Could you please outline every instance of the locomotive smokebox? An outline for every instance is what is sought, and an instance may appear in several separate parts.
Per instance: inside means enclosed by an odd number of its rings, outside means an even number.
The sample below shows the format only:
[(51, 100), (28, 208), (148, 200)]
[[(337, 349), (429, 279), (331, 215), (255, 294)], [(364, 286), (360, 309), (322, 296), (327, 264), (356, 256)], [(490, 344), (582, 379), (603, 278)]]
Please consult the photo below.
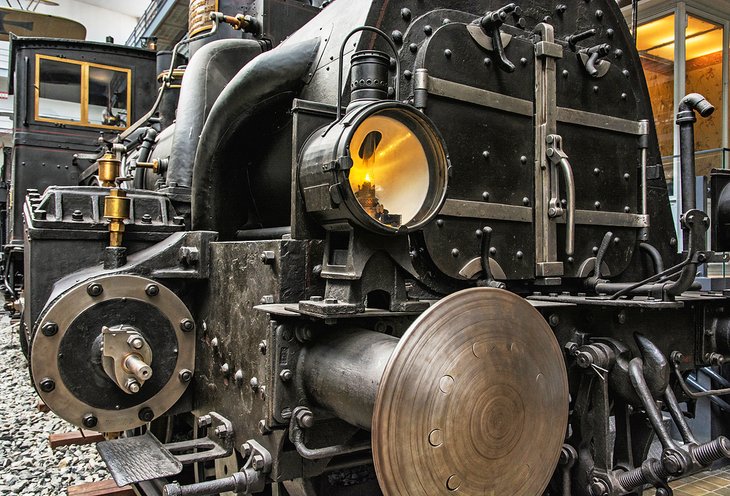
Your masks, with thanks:
[[(401, 339), (371, 331), (354, 329), (333, 332), (314, 342), (300, 358), (303, 384), (311, 402), (355, 425), (372, 431), (372, 449), (378, 479), (385, 494), (433, 495), (446, 488), (476, 495), (481, 487), (495, 487), (494, 494), (541, 495), (552, 474), (561, 450), (568, 414), (568, 394), (567, 375), (560, 347), (549, 326), (530, 303), (508, 292), (490, 288), (476, 288), (456, 293), (436, 303), (413, 323)], [(518, 490), (514, 480), (522, 481)]]

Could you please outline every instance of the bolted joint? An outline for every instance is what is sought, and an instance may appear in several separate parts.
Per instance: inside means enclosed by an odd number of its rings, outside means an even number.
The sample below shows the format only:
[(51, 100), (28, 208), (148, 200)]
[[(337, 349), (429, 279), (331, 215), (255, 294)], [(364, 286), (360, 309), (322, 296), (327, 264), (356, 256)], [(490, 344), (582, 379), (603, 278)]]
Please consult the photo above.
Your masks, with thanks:
[(678, 451), (671, 449), (667, 449), (662, 453), (661, 460), (661, 464), (668, 474), (676, 476), (685, 472), (687, 464), (683, 456)]
[(154, 413), (152, 409), (148, 407), (143, 407), (138, 413), (138, 418), (143, 421), (146, 422), (151, 422), (154, 418)]
[(265, 252), (261, 253), (260, 258), (261, 262), (265, 264), (266, 265), (273, 265), (275, 262), (275, 253), (272, 251), (263, 251)]
[(96, 297), (100, 296), (103, 292), (103, 288), (101, 284), (96, 283), (92, 283), (87, 286), (87, 292), (90, 296), (95, 297)]
[(227, 427), (224, 425), (220, 425), (215, 428), (214, 432), (217, 437), (221, 439), (225, 439), (228, 435), (229, 433)]
[(589, 487), (589, 491), (592, 496), (608, 496), (610, 493), (610, 489), (606, 481), (602, 480), (603, 479), (594, 478)]
[(314, 424), (315, 419), (313, 413), (307, 408), (298, 408), (295, 413), (295, 420), (297, 424), (300, 428), (311, 428)]
[(186, 383), (190, 382), (192, 380), (193, 374), (189, 369), (184, 369), (180, 371), (178, 375), (181, 382)]
[(130, 347), (136, 350), (142, 349), (144, 345), (144, 341), (141, 337), (137, 335), (133, 335), (128, 338), (127, 342)]
[(289, 369), (283, 369), (280, 373), (280, 378), (283, 382), (287, 382), (290, 381), (293, 375), (292, 371)]
[(212, 419), (210, 415), (203, 415), (199, 417), (198, 416), (197, 423), (198, 427), (201, 428), (205, 428), (211, 425), (212, 423)]
[(253, 456), (252, 461), (252, 467), (256, 470), (258, 471), (263, 469), (265, 465), (265, 460), (263, 456), (259, 454), (257, 454)]
[(148, 284), (145, 290), (145, 292), (148, 296), (153, 297), (158, 295), (159, 293), (159, 287), (155, 284)]
[(195, 328), (195, 323), (190, 319), (182, 319), (180, 323), (180, 329), (184, 332), (190, 332), (194, 330)]
[(125, 382), (125, 387), (127, 391), (133, 394), (135, 394), (139, 392), (141, 387), (139, 383), (136, 379), (130, 378)]

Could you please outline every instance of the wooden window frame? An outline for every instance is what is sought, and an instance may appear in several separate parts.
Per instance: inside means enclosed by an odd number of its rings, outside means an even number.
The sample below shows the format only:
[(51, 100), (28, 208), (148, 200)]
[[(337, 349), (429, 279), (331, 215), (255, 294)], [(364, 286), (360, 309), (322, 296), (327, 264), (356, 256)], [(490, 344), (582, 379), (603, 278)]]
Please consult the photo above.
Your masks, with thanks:
[[(47, 55), (41, 54), (36, 54), (35, 62), (34, 107), (34, 115), (35, 121), (92, 128), (116, 130), (122, 131), (128, 128), (131, 116), (132, 72), (131, 68), (125, 68)], [(81, 77), (80, 102), (81, 108), (80, 121), (76, 121), (43, 117), (39, 116), (40, 90), (40, 65), (42, 60), (50, 60), (80, 66), (81, 72)], [(100, 124), (90, 123), (88, 118), (89, 96), (89, 68), (96, 68), (109, 70), (126, 73), (127, 79), (127, 97), (126, 101), (127, 119), (128, 124), (124, 127)]]

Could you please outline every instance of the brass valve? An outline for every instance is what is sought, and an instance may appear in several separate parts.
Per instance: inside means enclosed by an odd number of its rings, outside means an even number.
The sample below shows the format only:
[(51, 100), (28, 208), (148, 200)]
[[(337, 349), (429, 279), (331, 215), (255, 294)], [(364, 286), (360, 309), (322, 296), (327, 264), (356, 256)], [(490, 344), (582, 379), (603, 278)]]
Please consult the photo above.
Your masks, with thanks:
[(110, 191), (109, 195), (105, 197), (104, 206), (104, 217), (109, 220), (110, 246), (119, 248), (122, 244), (123, 234), (125, 230), (124, 221), (130, 217), (130, 208), (131, 200), (126, 196), (126, 192), (118, 187)]
[(121, 161), (116, 159), (114, 155), (110, 153), (106, 153), (103, 157), (98, 160), (98, 177), (103, 187), (114, 187), (116, 178), (119, 176)]

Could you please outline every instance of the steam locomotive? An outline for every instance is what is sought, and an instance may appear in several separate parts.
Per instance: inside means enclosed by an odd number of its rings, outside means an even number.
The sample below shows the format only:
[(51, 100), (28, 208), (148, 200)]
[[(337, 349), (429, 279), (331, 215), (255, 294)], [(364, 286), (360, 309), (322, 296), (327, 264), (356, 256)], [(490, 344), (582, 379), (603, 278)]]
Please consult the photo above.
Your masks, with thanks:
[[(168, 55), (157, 98), (145, 115), (103, 144), (91, 171), (93, 185), (58, 185), (27, 196), (23, 204), (25, 272), (22, 307), (32, 381), (43, 401), (58, 415), (76, 425), (110, 434), (97, 446), (118, 485), (132, 484), (143, 494), (433, 495), (449, 493), (511, 495), (671, 495), (670, 481), (688, 477), (730, 457), (723, 395), (730, 392), (723, 364), (730, 349), (730, 294), (703, 291), (694, 284), (697, 270), (727, 249), (728, 176), (719, 170), (712, 176), (712, 216), (695, 205), (693, 124), (715, 110), (701, 95), (688, 94), (677, 111), (682, 151), (681, 240), (675, 234), (645, 79), (629, 30), (614, 0), (519, 0), (454, 0), (447, 6), (428, 0), (339, 0), (323, 6), (282, 0), (237, 3), (191, 0), (190, 34)], [(701, 439), (693, 418), (703, 397), (710, 399), (711, 432)], [(190, 63), (180, 68), (178, 54), (184, 44), (190, 47)], [(16, 63), (33, 69), (38, 60), (16, 58)]]

